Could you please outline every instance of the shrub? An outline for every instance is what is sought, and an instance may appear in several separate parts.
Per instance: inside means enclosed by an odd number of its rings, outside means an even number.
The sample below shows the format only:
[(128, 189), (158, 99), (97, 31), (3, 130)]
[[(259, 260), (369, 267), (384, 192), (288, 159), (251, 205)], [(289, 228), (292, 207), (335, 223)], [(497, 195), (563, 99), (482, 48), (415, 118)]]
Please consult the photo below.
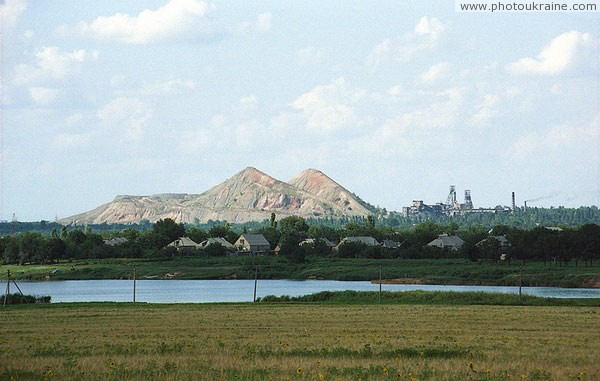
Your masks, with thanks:
[(5, 304), (5, 297), (6, 299), (6, 304), (23, 304), (46, 303), (50, 303), (51, 299), (51, 296), (35, 296), (18, 294), (9, 294), (7, 298), (6, 295), (0, 295), (0, 304)]

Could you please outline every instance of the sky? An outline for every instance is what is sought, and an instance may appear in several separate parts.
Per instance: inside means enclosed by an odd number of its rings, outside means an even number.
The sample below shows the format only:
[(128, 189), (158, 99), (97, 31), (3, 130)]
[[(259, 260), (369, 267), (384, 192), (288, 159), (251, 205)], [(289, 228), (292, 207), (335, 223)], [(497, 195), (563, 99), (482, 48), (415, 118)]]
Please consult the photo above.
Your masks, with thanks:
[(479, 13), (456, 12), (454, 1), (301, 1), (101, 0), (0, 0), (1, 48), (0, 220), (50, 221), (90, 210), (123, 194), (202, 193), (250, 165), (284, 182), (306, 168), (317, 168), (371, 204), (399, 211), (417, 198), (431, 204), (447, 200), (449, 186), (455, 184), (460, 202), (468, 189), (476, 208), (511, 204), (511, 191), (516, 193), (517, 205), (578, 207), (600, 204), (600, 13), (547, 12)]

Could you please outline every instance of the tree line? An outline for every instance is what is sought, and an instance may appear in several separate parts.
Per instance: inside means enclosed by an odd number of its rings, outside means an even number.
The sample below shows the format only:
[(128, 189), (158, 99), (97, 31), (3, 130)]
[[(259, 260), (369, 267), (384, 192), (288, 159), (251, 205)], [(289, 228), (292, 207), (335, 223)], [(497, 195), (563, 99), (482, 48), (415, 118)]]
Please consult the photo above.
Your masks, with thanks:
[[(323, 257), (383, 259), (463, 258), (473, 261), (486, 260), (490, 261), (537, 260), (564, 266), (570, 263), (590, 265), (600, 257), (600, 225), (588, 224), (560, 229), (550, 229), (539, 226), (528, 230), (506, 225), (497, 225), (490, 229), (479, 226), (462, 227), (455, 221), (445, 224), (427, 220), (404, 229), (383, 225), (373, 216), (347, 223), (341, 227), (313, 224), (301, 217), (290, 216), (277, 221), (274, 213), (270, 220), (254, 229), (237, 229), (226, 223), (216, 224), (208, 228), (181, 224), (167, 218), (148, 225), (148, 229), (143, 231), (128, 227), (119, 230), (99, 231), (89, 227), (54, 226), (49, 236), (39, 232), (27, 232), (5, 235), (0, 238), (0, 261), (5, 264), (54, 263), (76, 259), (101, 258), (162, 258), (184, 255), (227, 256), (227, 250), (219, 244), (212, 244), (202, 250), (181, 252), (168, 244), (181, 237), (185, 236), (199, 243), (210, 237), (222, 237), (233, 244), (242, 233), (262, 233), (282, 259), (299, 262), (318, 256)], [(349, 242), (333, 250), (323, 238), (338, 244), (344, 237), (372, 236), (379, 242), (387, 240), (397, 243), (400, 247), (369, 246), (359, 242)], [(460, 249), (440, 249), (426, 245), (441, 234), (457, 235), (465, 242)], [(119, 237), (125, 239), (114, 245), (107, 245), (105, 241)], [(503, 244), (496, 237), (505, 236), (510, 245)], [(315, 241), (305, 245), (298, 244), (309, 237)]]
[[(488, 229), (500, 225), (505, 225), (522, 229), (532, 229), (538, 226), (550, 226), (575, 227), (587, 224), (595, 224), (600, 225), (600, 209), (596, 206), (584, 206), (577, 208), (554, 207), (546, 208), (530, 207), (526, 208), (520, 207), (513, 212), (500, 211), (493, 213), (469, 213), (462, 215), (432, 217), (434, 216), (421, 216), (405, 217), (400, 212), (388, 211), (384, 208), (376, 208), (373, 214), (377, 221), (377, 226), (386, 226), (399, 230), (408, 230), (421, 223), (431, 221), (441, 225), (456, 224), (462, 229), (468, 229), (474, 227), (483, 227)], [(31, 222), (15, 221), (9, 222), (0, 222), (0, 236), (33, 231), (48, 235), (54, 230), (61, 230), (62, 225), (56, 222), (43, 221)], [(351, 217), (314, 217), (304, 219), (310, 225), (329, 226), (340, 230), (349, 223), (364, 224), (369, 216), (353, 216)], [(153, 223), (147, 220), (134, 224), (107, 224), (89, 225), (94, 231), (103, 233), (119, 231), (129, 228), (145, 232), (153, 229)], [(238, 224), (231, 224), (232, 229), (239, 231), (255, 231), (270, 224), (269, 219), (262, 221), (256, 221)], [(223, 226), (227, 221), (213, 220), (204, 223), (196, 222), (191, 225), (207, 231), (216, 226)]]

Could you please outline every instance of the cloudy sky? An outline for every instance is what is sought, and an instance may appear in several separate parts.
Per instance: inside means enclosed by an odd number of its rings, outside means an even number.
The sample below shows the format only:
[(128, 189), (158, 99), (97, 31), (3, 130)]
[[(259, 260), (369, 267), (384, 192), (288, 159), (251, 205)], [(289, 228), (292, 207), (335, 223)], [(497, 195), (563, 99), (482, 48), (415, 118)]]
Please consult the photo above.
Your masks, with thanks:
[(449, 185), (456, 185), (460, 202), (465, 189), (470, 189), (475, 207), (510, 205), (513, 190), (519, 204), (528, 199), (535, 206), (600, 205), (600, 13), (455, 13), (453, 1), (303, 1), (101, 0), (0, 0), (2, 35), (1, 195), (0, 220), (52, 220), (93, 209), (120, 194), (201, 193), (251, 165), (285, 182), (307, 167), (317, 168), (370, 203), (395, 211), (417, 199), (430, 203), (445, 201)]

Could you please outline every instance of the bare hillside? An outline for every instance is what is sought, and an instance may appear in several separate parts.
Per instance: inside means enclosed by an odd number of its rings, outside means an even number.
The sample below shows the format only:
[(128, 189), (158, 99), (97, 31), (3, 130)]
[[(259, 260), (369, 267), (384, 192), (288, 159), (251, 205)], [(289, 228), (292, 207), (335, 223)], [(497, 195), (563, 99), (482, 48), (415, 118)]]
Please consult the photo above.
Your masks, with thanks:
[(252, 167), (248, 167), (216, 186), (201, 194), (162, 194), (150, 196), (118, 196), (112, 201), (93, 210), (63, 219), (61, 223), (69, 224), (136, 223), (145, 220), (153, 222), (165, 218), (170, 218), (178, 222), (193, 223), (202, 223), (212, 220), (226, 220), (233, 223), (252, 221), (261, 221), (269, 218), (272, 212), (282, 215), (296, 215), (306, 217), (326, 217), (363, 216), (369, 214), (368, 204), (364, 203), (347, 190), (321, 172), (313, 169), (304, 171), (287, 183), (278, 180)]

